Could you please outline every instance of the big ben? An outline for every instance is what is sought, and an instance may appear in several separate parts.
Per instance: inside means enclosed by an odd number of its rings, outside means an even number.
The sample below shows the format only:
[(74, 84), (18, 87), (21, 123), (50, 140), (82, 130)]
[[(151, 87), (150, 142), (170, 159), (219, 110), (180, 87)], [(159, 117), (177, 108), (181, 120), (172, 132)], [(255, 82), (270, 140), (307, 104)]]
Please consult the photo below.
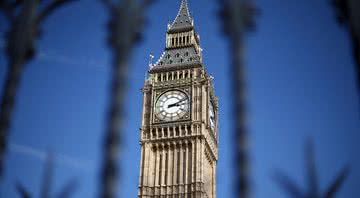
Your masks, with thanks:
[(200, 38), (194, 27), (194, 22), (189, 12), (187, 0), (182, 0), (178, 14), (172, 23), (168, 24), (164, 51), (156, 63), (151, 64), (143, 89), (143, 108), (140, 135), (141, 154), (138, 198), (144, 198), (157, 197), (162, 198), (173, 197), (216, 198), (216, 171), (218, 155), (218, 100), (214, 92), (213, 79), (207, 72), (202, 60), (202, 50), (200, 46)]

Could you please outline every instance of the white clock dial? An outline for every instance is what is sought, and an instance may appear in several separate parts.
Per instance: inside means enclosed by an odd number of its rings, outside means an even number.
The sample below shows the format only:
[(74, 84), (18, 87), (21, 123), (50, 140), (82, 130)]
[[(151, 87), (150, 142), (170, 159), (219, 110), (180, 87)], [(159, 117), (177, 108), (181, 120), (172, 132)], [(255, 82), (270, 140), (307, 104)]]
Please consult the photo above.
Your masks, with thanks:
[(159, 97), (156, 102), (155, 107), (155, 114), (160, 120), (167, 121), (175, 121), (183, 117), (189, 110), (190, 104), (188, 96), (184, 93), (180, 91), (174, 90), (166, 92)]
[(209, 105), (209, 117), (210, 127), (213, 129), (215, 129), (215, 114), (213, 104), (210, 100)]

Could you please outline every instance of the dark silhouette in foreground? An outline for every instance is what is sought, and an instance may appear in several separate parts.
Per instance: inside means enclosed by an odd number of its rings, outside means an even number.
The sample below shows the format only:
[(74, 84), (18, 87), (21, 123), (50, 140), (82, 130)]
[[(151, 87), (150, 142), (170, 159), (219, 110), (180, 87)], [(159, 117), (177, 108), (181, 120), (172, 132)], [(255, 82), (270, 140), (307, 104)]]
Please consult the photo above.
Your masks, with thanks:
[(41, 34), (41, 23), (60, 6), (74, 0), (52, 0), (49, 4), (39, 0), (25, 0), (21, 1), (3, 0), (0, 3), (0, 10), (3, 15), (5, 15), (9, 23), (10, 28), (6, 36), (6, 54), (8, 63), (6, 79), (1, 97), (0, 128), (0, 179), (2, 175), (6, 148), (7, 146), (7, 138), (9, 135), (9, 130), (11, 126), (11, 120), (14, 109), (16, 96), (21, 79), (24, 67), (29, 61), (33, 59), (36, 52), (36, 42)]
[[(78, 184), (77, 180), (73, 179), (64, 186), (55, 196), (51, 196), (50, 194), (53, 183), (54, 167), (54, 157), (52, 154), (48, 154), (46, 158), (46, 163), (44, 171), (44, 175), (42, 183), (42, 186), (40, 190), (40, 198), (48, 198), (52, 197), (57, 198), (68, 198), (72, 195), (73, 195), (78, 185)], [(18, 182), (16, 185), (16, 188), (18, 192), (22, 198), (32, 198), (31, 194), (22, 184)]]
[(329, 187), (326, 188), (325, 192), (320, 192), (319, 187), (317, 176), (315, 158), (313, 144), (310, 140), (306, 146), (306, 171), (307, 179), (306, 177), (307, 183), (307, 189), (308, 190), (304, 191), (297, 186), (295, 182), (294, 182), (288, 177), (281, 173), (276, 173), (275, 178), (276, 182), (293, 198), (334, 198), (337, 193), (347, 177), (349, 173), (349, 168), (347, 167), (343, 168), (340, 172), (334, 179)]

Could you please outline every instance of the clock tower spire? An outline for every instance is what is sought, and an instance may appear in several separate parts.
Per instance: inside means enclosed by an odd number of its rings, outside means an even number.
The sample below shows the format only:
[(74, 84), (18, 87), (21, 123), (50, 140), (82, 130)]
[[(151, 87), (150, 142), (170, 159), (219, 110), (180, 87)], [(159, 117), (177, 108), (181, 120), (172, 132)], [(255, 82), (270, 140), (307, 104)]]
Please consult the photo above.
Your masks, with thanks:
[(178, 13), (173, 22), (169, 24), (166, 33), (166, 43), (163, 53), (157, 61), (150, 66), (149, 73), (143, 88), (143, 106), (140, 141), (141, 149), (141, 155), (138, 198), (150, 197), (181, 197), (216, 198), (216, 168), (218, 156), (218, 100), (215, 94), (211, 76), (207, 74), (202, 59), (199, 36), (195, 30), (194, 23), (189, 11), (187, 0), (182, 0)]

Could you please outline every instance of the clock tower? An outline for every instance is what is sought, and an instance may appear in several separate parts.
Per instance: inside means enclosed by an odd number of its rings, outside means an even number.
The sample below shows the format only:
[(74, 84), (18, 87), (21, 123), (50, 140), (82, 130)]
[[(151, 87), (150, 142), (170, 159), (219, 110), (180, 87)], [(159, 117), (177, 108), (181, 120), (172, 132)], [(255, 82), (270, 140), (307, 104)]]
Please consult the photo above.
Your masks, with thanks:
[(216, 171), (218, 155), (218, 100), (214, 92), (212, 78), (207, 72), (202, 60), (202, 50), (200, 46), (200, 38), (194, 27), (194, 22), (189, 12), (187, 1), (182, 0), (179, 11), (174, 21), (168, 25), (166, 33), (166, 43), (164, 51), (156, 63), (151, 65), (142, 90), (143, 94), (143, 106), (140, 141), (141, 152), (138, 198), (165, 197), (177, 197), (216, 198)]

